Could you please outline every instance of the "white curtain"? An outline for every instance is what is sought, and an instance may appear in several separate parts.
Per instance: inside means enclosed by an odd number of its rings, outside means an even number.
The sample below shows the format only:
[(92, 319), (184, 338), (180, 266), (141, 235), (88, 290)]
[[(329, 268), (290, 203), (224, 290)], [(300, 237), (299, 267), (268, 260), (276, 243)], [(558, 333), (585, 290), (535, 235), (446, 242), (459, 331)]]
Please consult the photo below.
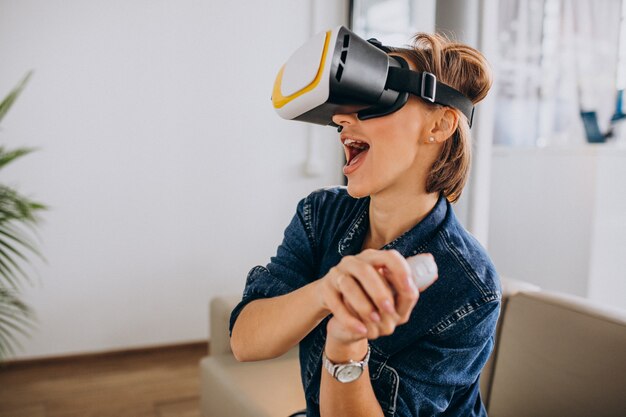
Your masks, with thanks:
[(494, 143), (516, 146), (573, 145), (585, 143), (586, 138), (580, 114), (580, 110), (597, 112), (601, 131), (607, 131), (615, 108), (617, 71), (620, 31), (622, 24), (622, 0), (505, 0), (500, 3), (499, 29), (500, 63), (496, 76), (499, 87)]

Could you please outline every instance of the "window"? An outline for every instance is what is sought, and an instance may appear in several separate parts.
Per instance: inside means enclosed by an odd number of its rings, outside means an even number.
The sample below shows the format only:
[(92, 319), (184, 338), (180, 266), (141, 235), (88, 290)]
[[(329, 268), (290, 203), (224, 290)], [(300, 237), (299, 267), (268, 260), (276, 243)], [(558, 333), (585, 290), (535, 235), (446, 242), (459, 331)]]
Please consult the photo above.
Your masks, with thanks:
[(574, 145), (585, 143), (594, 128), (604, 133), (610, 129), (619, 86), (626, 82), (626, 76), (617, 77), (618, 55), (624, 63), (626, 54), (618, 48), (620, 36), (624, 36), (622, 13), (622, 0), (505, 0), (499, 2), (499, 59), (496, 75), (498, 89), (495, 143), (516, 146)]
[(351, 0), (351, 29), (360, 36), (367, 38), (375, 37), (386, 45), (401, 46), (409, 43), (410, 37), (419, 31), (433, 31), (435, 18), (435, 0)]

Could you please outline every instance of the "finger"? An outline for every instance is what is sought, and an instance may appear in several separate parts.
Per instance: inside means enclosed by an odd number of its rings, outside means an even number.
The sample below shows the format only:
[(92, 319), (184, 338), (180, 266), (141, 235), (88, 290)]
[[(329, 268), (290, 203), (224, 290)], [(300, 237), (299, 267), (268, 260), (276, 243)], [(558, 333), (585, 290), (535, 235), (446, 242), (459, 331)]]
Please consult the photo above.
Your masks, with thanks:
[(350, 312), (345, 306), (340, 293), (333, 293), (329, 295), (328, 300), (329, 307), (335, 317), (347, 328), (364, 336), (367, 332), (367, 327)]
[(406, 323), (409, 319), (414, 307), (418, 301), (419, 297), (419, 292), (411, 293), (404, 292), (398, 294), (396, 302), (398, 306), (398, 314), (399, 318), (397, 321), (398, 324), (402, 324)]
[[(391, 285), (389, 281), (385, 276), (389, 272), (386, 272), (386, 267), (382, 267), (377, 269), (380, 276), (383, 277), (383, 281), (384, 285), (388, 288), (392, 295), (394, 301), (394, 305), (396, 305), (396, 296), (397, 294), (395, 290)], [(384, 313), (382, 316), (384, 322), (385, 317), (387, 320), (392, 319), (395, 324), (400, 318), (400, 317), (394, 307), (393, 313)]]
[(377, 311), (376, 307), (365, 292), (361, 285), (357, 282), (355, 278), (350, 276), (345, 276), (344, 280), (341, 281), (341, 286), (340, 290), (345, 301), (356, 313), (363, 323), (367, 324), (372, 322), (375, 323), (380, 322), (381, 318)]
[(328, 323), (327, 328), (328, 333), (328, 337), (333, 337), (341, 341), (348, 343), (358, 341), (363, 339), (367, 337), (362, 334), (353, 332), (346, 327), (334, 316)]
[(393, 298), (393, 294), (373, 265), (364, 260), (357, 257), (352, 256), (343, 258), (338, 267), (344, 274), (352, 276), (358, 283), (379, 312), (380, 313), (386, 312), (390, 314), (395, 313)]
[(406, 290), (410, 290), (415, 286), (411, 278), (411, 270), (405, 258), (397, 250), (364, 250), (358, 257), (377, 267), (383, 267), (387, 275), (386, 278), (389, 279), (392, 286), (396, 291)]
[(397, 325), (401, 324), (398, 315), (394, 318), (386, 315), (378, 326), (378, 329), (380, 336), (385, 336), (390, 335), (394, 332)]
[[(372, 340), (377, 339), (380, 335), (380, 323), (379, 323), (369, 321), (365, 323), (367, 330), (367, 339)], [(350, 304), (347, 300), (344, 300), (346, 307), (354, 316), (358, 316), (358, 314), (355, 310)]]
[(400, 253), (395, 250), (365, 250), (358, 256), (370, 263), (378, 267), (382, 267), (384, 272), (384, 276), (396, 292), (396, 311), (402, 317), (407, 317), (417, 300), (418, 292), (413, 281), (411, 271), (409, 265), (404, 257)]
[[(378, 320), (364, 321), (367, 328), (367, 337), (370, 341), (378, 338), (378, 337), (392, 334), (398, 324), (403, 324), (400, 316), (396, 313), (391, 314), (383, 313), (378, 318)], [(349, 300), (348, 301), (344, 294), (344, 302), (348, 310), (355, 316), (360, 316)], [(363, 291), (357, 282), (353, 280), (354, 283), (357, 287), (357, 289), (352, 289), (353, 292), (359, 291)], [(371, 302), (369, 301), (371, 307)]]

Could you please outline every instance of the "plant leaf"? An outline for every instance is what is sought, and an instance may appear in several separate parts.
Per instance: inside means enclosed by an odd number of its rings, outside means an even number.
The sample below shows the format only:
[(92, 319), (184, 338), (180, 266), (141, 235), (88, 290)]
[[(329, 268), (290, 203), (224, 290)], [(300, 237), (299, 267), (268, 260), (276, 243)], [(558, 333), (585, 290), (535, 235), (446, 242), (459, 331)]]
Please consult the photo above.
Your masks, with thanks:
[(32, 75), (33, 71), (31, 69), (18, 84), (4, 99), (0, 104), (0, 123), (4, 117), (12, 106), (21, 93), (24, 88)]
[(32, 242), (30, 242), (26, 236), (21, 236), (24, 234), (12, 229), (8, 227), (4, 227), (0, 222), (0, 235), (4, 236), (13, 241), (19, 244), (33, 253), (41, 257), (41, 255), (37, 249)]
[(43, 204), (29, 200), (29, 199), (21, 195), (16, 191), (4, 185), (0, 184), (0, 223), (15, 220), (27, 224), (35, 224), (39, 221), (36, 215), (37, 211), (42, 210), (46, 208)]
[[(16, 271), (30, 283), (31, 283), (30, 279), (24, 271), (16, 261), (6, 252), (1, 248), (0, 249), (0, 259), (7, 260), (10, 265), (11, 269)], [(27, 259), (21, 255), (18, 256), (21, 256), (23, 259)], [(0, 240), (0, 245), (2, 242), (2, 240)]]
[[(7, 249), (15, 255), (22, 259), (23, 261), (28, 262), (28, 260), (19, 250), (14, 248), (14, 246), (10, 244), (4, 239), (0, 238), (0, 246), (1, 246)], [(6, 256), (6, 253), (1, 253), (3, 252), (0, 248), (0, 254), (2, 254)], [(14, 265), (17, 266), (17, 264)]]
[(1, 334), (0, 335), (0, 361), (1, 361), (9, 357), (14, 355), (15, 351), (12, 345), (11, 341), (6, 338)]
[(14, 289), (18, 289), (18, 278), (19, 278), (10, 266), (6, 265), (4, 261), (0, 257), (0, 276), (6, 281), (8, 286)]
[(34, 327), (34, 323), (32, 311), (29, 307), (18, 298), (18, 294), (14, 291), (3, 288), (0, 288), (0, 360), (11, 355), (15, 352), (15, 348), (22, 349), (22, 346), (18, 339), (13, 332), (18, 332), (28, 337), (28, 331)]
[(20, 148), (9, 151), (7, 151), (4, 147), (0, 147), (0, 169), (19, 158), (32, 152), (36, 150), (35, 148)]
[[(0, 318), (0, 332), (4, 332), (7, 333), (7, 336), (11, 335), (11, 331), (17, 332), (28, 338), (29, 334), (26, 328), (32, 328), (33, 326), (29, 323), (23, 320), (19, 320), (18, 318), (13, 318), (14, 322), (7, 319)], [(14, 323), (18, 322), (19, 324)]]
[[(22, 349), (17, 333), (27, 336), (35, 323), (34, 312), (19, 298), (18, 287), (21, 277), (30, 282), (29, 278), (19, 265), (30, 262), (23, 253), (28, 252), (40, 257), (41, 255), (30, 238), (30, 231), (37, 237), (35, 227), (39, 220), (36, 213), (48, 207), (40, 203), (33, 201), (7, 186), (0, 184), (0, 362), (14, 353), (16, 348)], [(0, 123), (22, 92), (32, 75), (30, 70), (19, 83), (9, 93), (0, 103)], [(10, 150), (0, 145), (0, 170), (20, 158), (36, 150), (24, 147)]]

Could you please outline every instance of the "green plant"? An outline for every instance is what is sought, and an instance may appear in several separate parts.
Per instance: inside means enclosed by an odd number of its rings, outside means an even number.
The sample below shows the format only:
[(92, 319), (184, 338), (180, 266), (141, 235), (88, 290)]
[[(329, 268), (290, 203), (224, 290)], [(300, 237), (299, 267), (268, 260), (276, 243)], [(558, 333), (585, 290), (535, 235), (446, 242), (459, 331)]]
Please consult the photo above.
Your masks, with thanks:
[[(46, 208), (43, 204), (35, 202), (20, 194), (14, 189), (0, 182), (0, 361), (14, 353), (16, 348), (21, 347), (15, 333), (26, 335), (35, 323), (35, 317), (33, 311), (20, 298), (20, 290), (24, 282), (32, 283), (21, 265), (28, 263), (27, 253), (41, 256), (31, 237), (38, 222), (37, 212)], [(22, 91), (31, 76), (30, 71), (24, 78), (6, 97), (0, 104), (0, 123)], [(21, 148), (10, 150), (0, 144), (0, 171), (19, 158), (32, 152), (33, 148)]]

